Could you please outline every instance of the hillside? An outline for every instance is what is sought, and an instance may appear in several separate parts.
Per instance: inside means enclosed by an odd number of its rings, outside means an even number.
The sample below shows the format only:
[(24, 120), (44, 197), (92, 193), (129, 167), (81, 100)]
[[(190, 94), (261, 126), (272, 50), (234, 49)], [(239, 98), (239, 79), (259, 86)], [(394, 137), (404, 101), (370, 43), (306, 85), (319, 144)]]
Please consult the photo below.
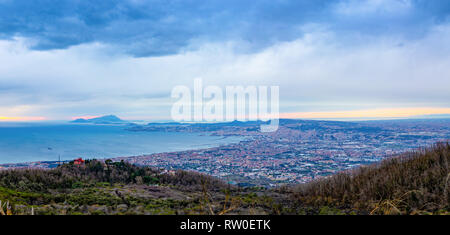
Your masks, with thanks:
[[(33, 169), (5, 170), (0, 172), (0, 199), (3, 203), (9, 202), (12, 214), (209, 214), (213, 213), (218, 214), (230, 212), (245, 214), (251, 213), (248, 205), (256, 196), (253, 192), (228, 185), (218, 179), (197, 173), (181, 171), (169, 172), (164, 172), (146, 167), (139, 167), (123, 162), (102, 161), (92, 160), (82, 165), (66, 164), (50, 170)], [(6, 213), (6, 205), (2, 205), (4, 209)], [(257, 213), (263, 213), (262, 209)]]
[(2, 203), (0, 214), (7, 214), (8, 201), (10, 214), (232, 214), (449, 214), (449, 195), (450, 173), (449, 169), (450, 155), (450, 145), (446, 143), (436, 145), (427, 149), (398, 156), (374, 165), (362, 167), (350, 172), (343, 173), (306, 184), (280, 187), (272, 190), (260, 188), (242, 188), (229, 185), (216, 178), (196, 173), (182, 171), (166, 172), (146, 167), (139, 167), (123, 162), (102, 161), (92, 160), (80, 165), (66, 164), (50, 170), (24, 169), (0, 171), (0, 199)]
[(329, 178), (297, 186), (293, 189), (292, 193), (296, 203), (296, 208), (300, 208), (304, 211), (322, 209), (322, 212), (350, 213), (367, 214), (427, 214), (431, 213), (444, 214), (450, 212), (450, 145), (446, 143), (440, 143), (428, 149), (424, 149), (416, 152), (406, 153), (373, 165), (358, 168), (352, 172), (338, 174)]

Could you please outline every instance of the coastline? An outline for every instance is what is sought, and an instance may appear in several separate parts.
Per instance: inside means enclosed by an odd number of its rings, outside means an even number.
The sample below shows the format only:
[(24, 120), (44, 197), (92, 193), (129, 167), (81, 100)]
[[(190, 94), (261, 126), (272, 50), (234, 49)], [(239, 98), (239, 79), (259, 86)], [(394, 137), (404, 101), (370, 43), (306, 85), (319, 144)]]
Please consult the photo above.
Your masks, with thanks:
[[(110, 159), (114, 161), (125, 161), (133, 164), (163, 169), (170, 171), (182, 170), (202, 173), (220, 178), (230, 183), (242, 186), (257, 186), (272, 187), (287, 184), (305, 183), (341, 172), (350, 170), (360, 166), (379, 162), (396, 154), (411, 151), (450, 139), (450, 129), (446, 126), (447, 122), (442, 123), (431, 121), (415, 125), (414, 121), (407, 121), (384, 123), (362, 123), (295, 120), (281, 120), (279, 129), (272, 133), (262, 133), (258, 131), (256, 123), (247, 123), (175, 125), (155, 125), (137, 126), (134, 131), (139, 132), (168, 131), (194, 133), (202, 135), (219, 136), (224, 139), (234, 136), (246, 138), (238, 142), (211, 147), (199, 146), (190, 150), (172, 151), (163, 151), (155, 153), (103, 158), (98, 160)], [(49, 163), (34, 163), (28, 164), (20, 163), (21, 167), (39, 167), (48, 168)]]
[(156, 132), (135, 132), (126, 130), (123, 126), (111, 125), (99, 125), (61, 124), (55, 125), (45, 124), (47, 125), (17, 126), (0, 128), (0, 165), (22, 164), (46, 161), (60, 161), (72, 160), (77, 158), (96, 159), (136, 156), (144, 154), (148, 154), (189, 150), (194, 149), (200, 149), (223, 145), (230, 143), (236, 143), (243, 139), (242, 137), (226, 137), (210, 135), (209, 133), (194, 133)]
[[(112, 157), (90, 158), (84, 158), (84, 160), (94, 160), (103, 161), (107, 160), (118, 161), (125, 160), (131, 163), (130, 159), (146, 157), (152, 157), (153, 155), (164, 154), (182, 154), (186, 152), (199, 151), (206, 151), (221, 147), (224, 147), (235, 144), (239, 144), (243, 141), (247, 141), (244, 136), (243, 139), (238, 142), (229, 143), (225, 144), (221, 144), (217, 146), (203, 147), (205, 146), (193, 146), (187, 150), (173, 151), (167, 151), (151, 153), (139, 155), (126, 156)], [(12, 163), (0, 163), (0, 170), (15, 169), (51, 169), (57, 167), (58, 165), (68, 163), (74, 160), (74, 159), (70, 160), (65, 160), (57, 161), (47, 160), (35, 161), (31, 161)], [(218, 140), (222, 140), (230, 138), (230, 136), (223, 136)], [(215, 136), (208, 133), (205, 135), (199, 135), (202, 136)], [(216, 145), (214, 144), (201, 144), (204, 145)]]

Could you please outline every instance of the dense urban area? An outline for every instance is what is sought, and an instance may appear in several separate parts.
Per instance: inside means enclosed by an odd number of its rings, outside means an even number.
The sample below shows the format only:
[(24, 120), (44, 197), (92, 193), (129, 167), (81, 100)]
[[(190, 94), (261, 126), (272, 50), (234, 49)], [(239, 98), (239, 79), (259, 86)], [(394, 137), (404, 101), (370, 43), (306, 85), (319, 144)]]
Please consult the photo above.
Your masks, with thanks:
[(282, 183), (300, 183), (308, 181), (362, 165), (377, 162), (391, 155), (430, 145), (439, 141), (444, 141), (450, 139), (450, 120), (405, 120), (360, 122), (317, 121), (295, 120), (280, 120), (279, 130), (273, 133), (263, 133), (259, 131), (260, 122), (249, 122), (243, 123), (235, 122), (227, 124), (161, 125), (152, 124), (145, 126), (137, 126), (130, 129), (134, 131), (185, 131), (198, 132), (205, 131), (215, 135), (236, 135), (249, 137), (239, 143), (214, 148), (179, 152), (155, 154), (124, 159), (132, 163), (160, 167), (167, 169), (178, 169), (191, 170), (209, 174), (243, 186), (251, 186), (256, 185), (273, 186)]

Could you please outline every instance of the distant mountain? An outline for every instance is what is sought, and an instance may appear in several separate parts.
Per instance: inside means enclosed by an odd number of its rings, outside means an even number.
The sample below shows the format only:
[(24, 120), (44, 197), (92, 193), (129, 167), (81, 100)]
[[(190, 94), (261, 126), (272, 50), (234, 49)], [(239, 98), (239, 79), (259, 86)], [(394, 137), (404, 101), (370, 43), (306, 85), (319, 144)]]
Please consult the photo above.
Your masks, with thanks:
[(130, 123), (126, 121), (121, 119), (114, 115), (105, 115), (107, 116), (96, 117), (98, 118), (85, 119), (81, 118), (70, 122), (72, 123), (76, 123), (97, 124), (123, 124)]
[(411, 118), (418, 119), (450, 119), (450, 114), (431, 114), (429, 115), (422, 115), (414, 116)]

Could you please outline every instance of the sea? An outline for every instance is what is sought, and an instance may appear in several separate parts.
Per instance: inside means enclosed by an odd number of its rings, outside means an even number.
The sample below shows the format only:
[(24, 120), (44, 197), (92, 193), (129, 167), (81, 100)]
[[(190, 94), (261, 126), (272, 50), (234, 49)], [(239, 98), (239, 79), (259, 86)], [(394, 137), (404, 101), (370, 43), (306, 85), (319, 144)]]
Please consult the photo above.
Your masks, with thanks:
[(158, 132), (135, 132), (126, 130), (126, 126), (122, 125), (101, 125), (79, 124), (47, 124), (25, 123), (0, 123), (0, 164), (42, 161), (71, 160), (80, 157), (86, 159), (101, 159), (117, 157), (137, 156), (147, 154), (188, 150), (215, 147), (241, 141), (244, 137), (230, 136), (226, 137), (220, 136), (211, 136), (205, 133)]

